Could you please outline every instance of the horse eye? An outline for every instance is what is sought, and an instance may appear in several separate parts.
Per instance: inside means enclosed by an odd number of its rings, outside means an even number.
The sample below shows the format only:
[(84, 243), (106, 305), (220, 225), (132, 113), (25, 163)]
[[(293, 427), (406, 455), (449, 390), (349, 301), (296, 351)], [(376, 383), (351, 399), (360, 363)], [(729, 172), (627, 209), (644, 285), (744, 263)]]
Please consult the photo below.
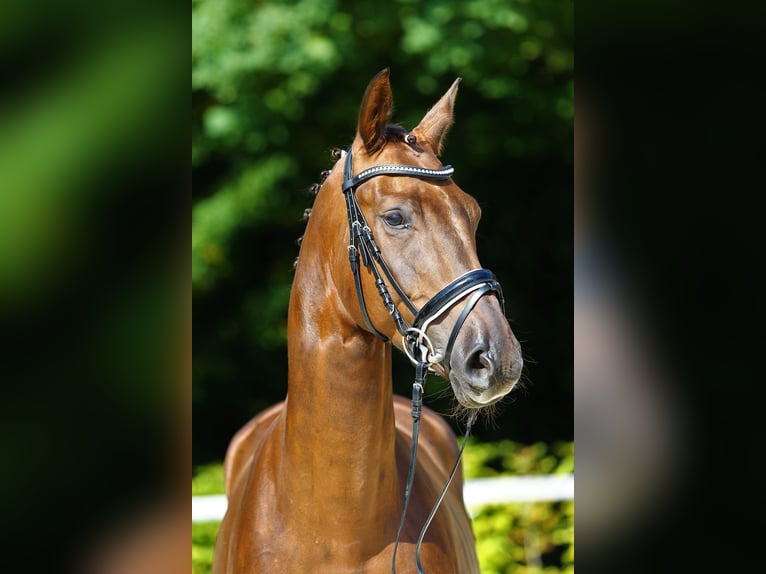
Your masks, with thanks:
[(391, 227), (398, 228), (404, 227), (406, 222), (404, 217), (401, 212), (397, 211), (391, 211), (386, 213), (382, 216), (384, 221), (387, 225)]

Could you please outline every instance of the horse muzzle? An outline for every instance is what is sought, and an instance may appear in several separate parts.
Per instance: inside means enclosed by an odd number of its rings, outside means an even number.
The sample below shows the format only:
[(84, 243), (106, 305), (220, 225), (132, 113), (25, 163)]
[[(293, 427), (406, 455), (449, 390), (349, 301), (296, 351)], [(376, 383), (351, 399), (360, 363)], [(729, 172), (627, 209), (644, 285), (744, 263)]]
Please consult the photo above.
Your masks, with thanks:
[(491, 405), (501, 399), (511, 391), (520, 378), (523, 368), (523, 361), (520, 346), (495, 301), (490, 298), (480, 303), (465, 323), (456, 341), (451, 353), (449, 379), (455, 395), (461, 405), (468, 408), (481, 408)]

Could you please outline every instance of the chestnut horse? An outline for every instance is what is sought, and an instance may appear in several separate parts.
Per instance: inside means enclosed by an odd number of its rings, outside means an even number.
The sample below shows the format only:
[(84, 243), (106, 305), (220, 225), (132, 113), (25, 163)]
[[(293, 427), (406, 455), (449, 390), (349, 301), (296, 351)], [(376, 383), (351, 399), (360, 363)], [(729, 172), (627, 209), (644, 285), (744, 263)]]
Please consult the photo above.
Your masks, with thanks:
[[(475, 233), (481, 213), (477, 203), (450, 179), (451, 172), (438, 159), (446, 133), (453, 122), (453, 109), (459, 78), (412, 131), (388, 123), (393, 109), (388, 68), (371, 80), (361, 103), (356, 138), (327, 175), (316, 196), (299, 253), (288, 312), (288, 391), (286, 400), (259, 414), (237, 433), (229, 446), (225, 463), (228, 508), (217, 537), (213, 570), (215, 574), (390, 572), (403, 509), (413, 431), (409, 401), (393, 396), (391, 380), (392, 345), (411, 354), (423, 351), (420, 363), (449, 380), (459, 405), (474, 410), (493, 404), (511, 390), (522, 372), (521, 350), (505, 317), (499, 287), (491, 273), (480, 266), (475, 247)], [(399, 574), (416, 572), (416, 557), (427, 574), (479, 572), (471, 523), (464, 506), (460, 471), (450, 486), (416, 556), (417, 538), (458, 454), (456, 438), (443, 418), (425, 407), (420, 418), (420, 448), (394, 567)], [(383, 280), (370, 258), (387, 263)], [(428, 320), (418, 322), (416, 311), (429, 309)]]

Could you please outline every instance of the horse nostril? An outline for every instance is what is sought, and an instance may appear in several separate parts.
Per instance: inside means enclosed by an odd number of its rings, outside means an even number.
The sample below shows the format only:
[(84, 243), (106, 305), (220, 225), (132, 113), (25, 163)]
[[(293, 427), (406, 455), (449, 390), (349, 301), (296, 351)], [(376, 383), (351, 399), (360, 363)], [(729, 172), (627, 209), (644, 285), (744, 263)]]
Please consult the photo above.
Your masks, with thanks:
[(484, 355), (484, 350), (480, 348), (474, 351), (468, 358), (466, 362), (466, 366), (468, 371), (476, 371), (485, 368), (482, 358), (483, 353)]
[(466, 370), (473, 375), (478, 377), (487, 378), (491, 377), (494, 373), (495, 369), (495, 363), (490, 353), (482, 347), (479, 347), (470, 354), (466, 362)]

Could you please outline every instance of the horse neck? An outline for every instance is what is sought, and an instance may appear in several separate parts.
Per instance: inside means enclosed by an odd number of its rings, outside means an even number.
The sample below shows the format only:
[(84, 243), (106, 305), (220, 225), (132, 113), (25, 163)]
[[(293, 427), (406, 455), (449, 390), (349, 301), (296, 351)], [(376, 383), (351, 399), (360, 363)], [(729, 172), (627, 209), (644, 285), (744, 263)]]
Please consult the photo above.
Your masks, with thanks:
[(386, 528), (379, 522), (381, 516), (394, 516), (393, 526), (399, 506), (398, 483), (395, 455), (395, 431), (391, 383), (391, 347), (358, 327), (345, 310), (332, 284), (327, 265), (320, 265), (318, 253), (314, 255), (316, 265), (303, 260), (312, 256), (302, 250), (292, 292), (288, 320), (288, 386), (283, 455), (283, 479), (290, 483), (291, 504), (312, 509), (303, 516), (320, 517), (326, 526), (328, 521), (342, 521), (352, 536), (359, 536), (358, 527), (375, 518), (379, 528)]

